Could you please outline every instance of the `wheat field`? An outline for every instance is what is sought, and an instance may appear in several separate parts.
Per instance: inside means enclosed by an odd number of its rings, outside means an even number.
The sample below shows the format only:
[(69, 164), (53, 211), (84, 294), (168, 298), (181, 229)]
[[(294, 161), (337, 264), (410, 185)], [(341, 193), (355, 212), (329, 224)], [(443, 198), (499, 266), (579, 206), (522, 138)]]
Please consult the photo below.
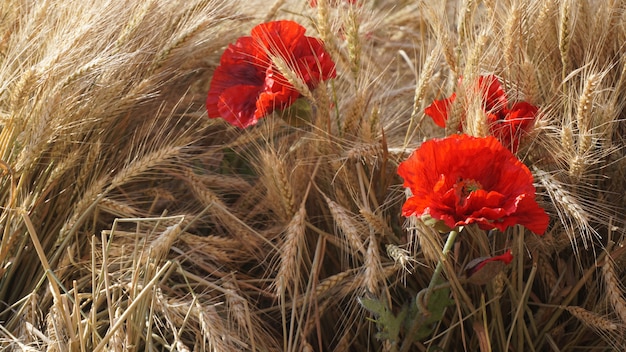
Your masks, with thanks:
[[(315, 7), (307, 0), (147, 0), (141, 1), (3, 0), (0, 9), (0, 348), (18, 351), (597, 351), (622, 350), (626, 344), (625, 250), (626, 191), (626, 1), (517, 0), (318, 0)], [(436, 312), (420, 300), (442, 257), (444, 236), (421, 221), (400, 215), (406, 195), (397, 166), (426, 140), (456, 133), (451, 128), (439, 129), (423, 111), (430, 103), (460, 90), (459, 82), (487, 74), (497, 75), (509, 96), (538, 106), (538, 117), (515, 154), (532, 171), (538, 202), (551, 217), (547, 232), (541, 237), (517, 225), (497, 234), (469, 226), (463, 229), (442, 270), (446, 288)], [(276, 111), (245, 130), (208, 117), (205, 103), (212, 76), (226, 47), (260, 23), (281, 19), (299, 22), (309, 36), (320, 38), (336, 65), (337, 76), (311, 91), (304, 85), (295, 116)], [(481, 286), (465, 282), (463, 267), (476, 258), (500, 254), (509, 247), (515, 259)], [(471, 97), (453, 105), (454, 119), (465, 109), (463, 132), (478, 137), (486, 134)]]

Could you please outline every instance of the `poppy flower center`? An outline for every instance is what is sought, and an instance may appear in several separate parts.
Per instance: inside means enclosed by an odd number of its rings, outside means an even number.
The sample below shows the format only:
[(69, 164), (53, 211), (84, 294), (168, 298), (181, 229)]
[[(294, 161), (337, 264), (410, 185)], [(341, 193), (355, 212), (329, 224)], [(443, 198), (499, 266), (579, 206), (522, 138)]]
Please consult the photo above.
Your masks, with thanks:
[(474, 191), (482, 189), (482, 185), (478, 181), (471, 179), (466, 179), (460, 178), (454, 185), (453, 187), (459, 199), (463, 200), (469, 196)]

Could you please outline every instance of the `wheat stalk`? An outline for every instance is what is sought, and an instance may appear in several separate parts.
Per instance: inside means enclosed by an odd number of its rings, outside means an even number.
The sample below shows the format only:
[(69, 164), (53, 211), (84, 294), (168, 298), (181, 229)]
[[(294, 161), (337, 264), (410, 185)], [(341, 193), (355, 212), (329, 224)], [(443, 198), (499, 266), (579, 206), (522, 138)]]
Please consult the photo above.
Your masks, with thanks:
[(103, 198), (98, 201), (97, 208), (107, 213), (112, 214), (118, 217), (138, 217), (142, 212), (138, 209), (132, 206), (127, 203), (118, 201), (110, 198)]
[[(350, 347), (351, 341), (354, 338), (353, 333), (346, 329), (343, 333), (337, 344), (334, 349), (335, 352), (345, 352), (349, 351)], [(311, 352), (315, 350), (311, 349), (310, 349)]]
[(76, 179), (76, 186), (85, 189), (88, 187), (89, 183), (91, 177), (93, 177), (95, 167), (98, 167), (98, 160), (101, 156), (102, 150), (102, 140), (97, 140), (90, 146), (82, 162), (82, 166)]
[(30, 67), (23, 72), (20, 76), (20, 78), (15, 85), (11, 90), (10, 97), (10, 102), (9, 104), (11, 111), (18, 112), (30, 100), (25, 98), (28, 94), (32, 94), (33, 86), (38, 79), (40, 78), (41, 72), (39, 67)]
[(346, 280), (350, 277), (354, 277), (354, 272), (350, 270), (346, 271), (343, 271), (339, 273), (326, 278), (322, 281), (316, 285), (316, 288), (314, 292), (314, 297), (321, 297), (331, 290), (335, 288), (341, 284), (350, 280)]
[(538, 271), (544, 281), (545, 281), (546, 287), (549, 291), (549, 296), (552, 297), (557, 294), (559, 289), (561, 288), (556, 274), (549, 261), (549, 258), (545, 257), (541, 257), (543, 259), (539, 260), (539, 265), (540, 269)]
[[(198, 1), (194, 6), (190, 6), (187, 11), (183, 11), (178, 19), (173, 22), (179, 24), (178, 32), (170, 42), (164, 45), (156, 57), (147, 72), (157, 70), (165, 65), (165, 61), (169, 59), (172, 53), (178, 49), (182, 49), (184, 45), (188, 43), (190, 39), (196, 36), (202, 31), (215, 21), (215, 17), (221, 17), (227, 3), (212, 3), (205, 1)], [(209, 13), (209, 17), (204, 14), (205, 11)]]
[(321, 84), (314, 90), (315, 102), (316, 102), (315, 107), (316, 107), (315, 112), (314, 124), (317, 129), (321, 131), (326, 131), (326, 133), (331, 133), (331, 113), (330, 109), (332, 104), (330, 98), (326, 84)]
[(66, 345), (67, 337), (64, 330), (62, 319), (59, 315), (55, 304), (50, 310), (46, 316), (46, 334), (52, 343), (46, 346), (46, 352), (59, 352), (68, 350), (68, 346)]
[(373, 165), (376, 165), (378, 161), (383, 155), (383, 151), (381, 143), (366, 143), (368, 144), (357, 145), (353, 147), (346, 151), (346, 156), (349, 160), (353, 161), (357, 161)]
[(78, 69), (74, 71), (69, 75), (60, 83), (59, 88), (61, 90), (67, 89), (71, 84), (76, 82), (80, 80), (84, 80), (85, 76), (93, 71), (97, 68), (101, 68), (106, 62), (105, 57), (95, 57), (87, 63), (82, 66)]
[(162, 147), (135, 160), (129, 164), (112, 178), (110, 184), (107, 188), (107, 193), (118, 187), (126, 183), (145, 172), (157, 166), (164, 166), (168, 162), (177, 157), (183, 152), (184, 147), (180, 146), (162, 146)]
[[(537, 80), (536, 69), (535, 65), (531, 62), (525, 60), (520, 67), (521, 74), (519, 75), (525, 100), (530, 103), (535, 103), (538, 96), (540, 95), (539, 90), (539, 84)], [(530, 133), (532, 134), (532, 130)]]
[(388, 236), (394, 233), (389, 227), (387, 223), (383, 220), (382, 216), (381, 216), (370, 210), (363, 207), (364, 208), (360, 208), (360, 213), (366, 221), (370, 227), (374, 232), (383, 236)]
[(339, 46), (331, 27), (329, 8), (329, 0), (318, 0), (317, 3), (316, 27), (321, 39), (325, 45), (325, 50), (328, 51), (334, 62), (342, 67), (350, 67), (349, 60)]
[(395, 264), (401, 268), (409, 275), (414, 269), (414, 264), (417, 263), (417, 260), (411, 256), (409, 251), (396, 245), (392, 244), (386, 244), (385, 246), (387, 255), (393, 260)]
[[(258, 240), (261, 236), (248, 226), (244, 222), (231, 212), (218, 195), (207, 187), (199, 176), (195, 174), (193, 170), (189, 168), (184, 168), (181, 174), (185, 182), (189, 184), (194, 195), (208, 208), (212, 210), (211, 215), (216, 219), (218, 223), (225, 226), (230, 232), (230, 234), (244, 240), (242, 240), (242, 245), (252, 253), (254, 250), (253, 248), (258, 245)], [(253, 238), (251, 234), (257, 234)]]

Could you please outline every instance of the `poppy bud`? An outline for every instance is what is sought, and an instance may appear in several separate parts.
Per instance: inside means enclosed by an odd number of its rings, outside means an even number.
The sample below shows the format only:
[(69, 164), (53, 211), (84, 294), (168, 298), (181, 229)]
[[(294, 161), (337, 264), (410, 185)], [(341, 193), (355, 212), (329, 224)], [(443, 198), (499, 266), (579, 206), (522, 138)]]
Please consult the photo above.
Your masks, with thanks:
[(499, 273), (512, 261), (513, 257), (510, 250), (507, 250), (504, 254), (492, 257), (483, 257), (477, 258), (471, 261), (466, 265), (465, 272), (468, 282), (477, 285), (484, 285), (490, 281)]

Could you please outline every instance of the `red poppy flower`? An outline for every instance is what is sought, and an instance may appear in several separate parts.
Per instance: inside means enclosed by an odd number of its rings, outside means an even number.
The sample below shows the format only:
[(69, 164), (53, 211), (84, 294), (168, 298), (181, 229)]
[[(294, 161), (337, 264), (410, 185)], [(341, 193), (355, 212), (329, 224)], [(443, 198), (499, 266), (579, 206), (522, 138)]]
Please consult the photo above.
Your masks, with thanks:
[(490, 133), (498, 139), (505, 146), (514, 152), (518, 150), (520, 138), (522, 134), (529, 130), (534, 122), (539, 109), (528, 102), (519, 102), (514, 104), (506, 114), (488, 114), (488, 121)]
[(305, 28), (292, 21), (275, 21), (258, 25), (252, 29), (251, 36), (242, 37), (228, 47), (222, 56), (220, 62), (214, 73), (206, 101), (207, 111), (210, 118), (222, 117), (232, 125), (244, 128), (257, 123), (258, 119), (270, 114), (273, 110), (287, 108), (301, 95), (278, 70), (272, 62), (272, 57), (278, 57), (288, 63), (290, 67), (307, 85), (311, 89), (315, 88), (320, 82), (336, 76), (335, 66), (319, 39), (305, 36)]
[(535, 189), (533, 185), (533, 177), (529, 169), (496, 139), (492, 136), (480, 138), (463, 135), (453, 135), (446, 138), (426, 141), (406, 160), (399, 165), (398, 173), (404, 180), (404, 186), (411, 190), (412, 196), (407, 199), (402, 209), (403, 215), (407, 217), (413, 215), (420, 217), (427, 216), (443, 222), (450, 229), (475, 223), (483, 230), (498, 229), (503, 232), (507, 227), (519, 224), (539, 235), (544, 233), (548, 225), (548, 216), (535, 200)]
[[(508, 105), (508, 98), (503, 88), (498, 79), (495, 75), (487, 75), (478, 77), (477, 85), (482, 101), (482, 108), (487, 116), (487, 120), (490, 128), (490, 133), (500, 140), (503, 145), (515, 152), (518, 148), (521, 135), (528, 130), (534, 121), (538, 111), (538, 108), (526, 102), (516, 102), (509, 110)], [(436, 100), (425, 109), (425, 114), (431, 117), (436, 125), (444, 128), (449, 115), (449, 110), (456, 97), (454, 93), (450, 97), (440, 100)]]

